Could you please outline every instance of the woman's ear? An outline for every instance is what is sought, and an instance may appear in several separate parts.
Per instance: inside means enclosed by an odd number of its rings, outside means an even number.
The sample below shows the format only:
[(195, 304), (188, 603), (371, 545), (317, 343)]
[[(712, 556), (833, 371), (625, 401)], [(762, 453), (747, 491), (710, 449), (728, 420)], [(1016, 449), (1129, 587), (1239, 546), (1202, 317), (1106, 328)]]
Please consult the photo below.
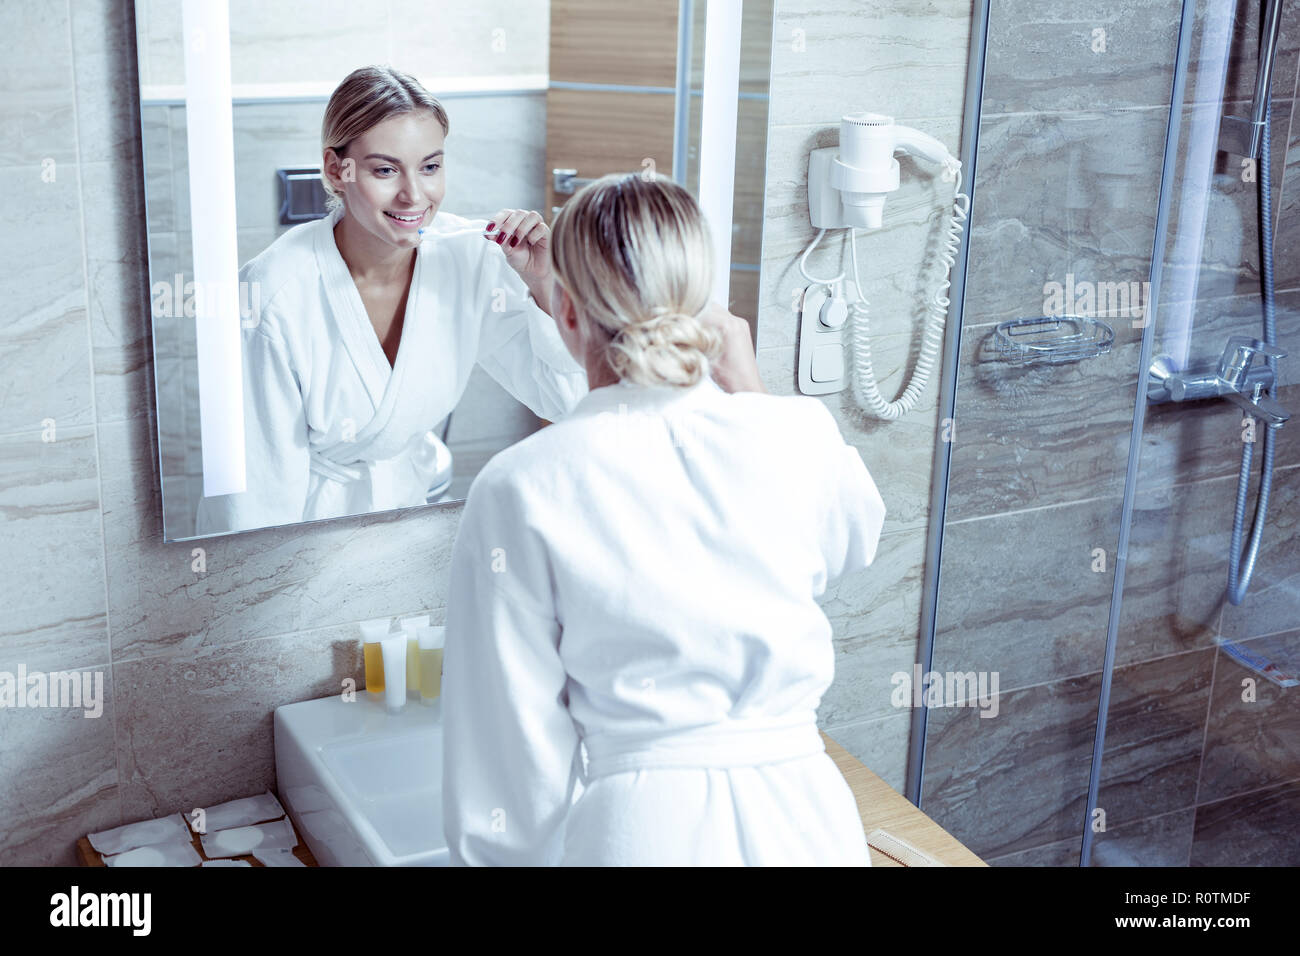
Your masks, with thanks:
[(558, 281), (553, 281), (552, 292), (552, 302), (555, 318), (559, 320), (567, 330), (574, 331), (577, 327), (576, 310), (572, 301)]
[(344, 191), (343, 183), (356, 181), (355, 168), (355, 161), (350, 158), (341, 158), (334, 148), (326, 148), (323, 153), (322, 173), (333, 189), (335, 193), (341, 196)]

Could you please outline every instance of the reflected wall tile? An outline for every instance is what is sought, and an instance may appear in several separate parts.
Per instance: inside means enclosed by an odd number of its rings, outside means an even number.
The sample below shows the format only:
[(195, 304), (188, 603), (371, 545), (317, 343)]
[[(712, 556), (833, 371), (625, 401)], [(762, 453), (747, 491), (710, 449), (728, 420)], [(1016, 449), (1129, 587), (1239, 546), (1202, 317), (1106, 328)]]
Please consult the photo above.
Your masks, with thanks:
[(1148, 280), (1167, 112), (1157, 108), (1125, 111), (987, 116), (982, 120), (977, 176), (979, 183), (971, 212), (970, 259), (962, 324), (966, 326), (1046, 314), (1088, 314), (1103, 307), (1084, 293), (1099, 295), (1117, 283), (1125, 287)]
[[(336, 84), (355, 68), (372, 63), (389, 63), (392, 57), (387, 6), (344, 0), (285, 0), (270, 4), (259, 0), (232, 0), (229, 10), (232, 84), (310, 83), (317, 82)], [(419, 29), (420, 18), (402, 23), (403, 29)], [(398, 62), (393, 65), (411, 71)]]
[(543, 212), (549, 222), (549, 210), (545, 208), (547, 194), (546, 141), (546, 93), (506, 96), (447, 97), (442, 101), (448, 113), (451, 132), (447, 135), (446, 194), (441, 208), (469, 218), (489, 218), (500, 208), (526, 208)]
[[(146, 104), (141, 107), (141, 152), (144, 171), (145, 191), (145, 204), (149, 233), (172, 233), (175, 229), (177, 196), (174, 186), (171, 128), (170, 124), (171, 106)], [(184, 199), (188, 204), (188, 195)]]
[[(322, 161), (320, 139), (325, 100), (313, 101), (237, 103), (233, 108), (236, 206), (238, 226), (241, 231), (255, 231), (272, 239), (282, 230), (279, 220), (281, 197), (277, 168), (301, 165), (319, 165)], [(241, 247), (239, 260), (241, 264), (250, 258)], [(176, 120), (184, 128), (185, 114), (179, 113)]]
[(981, 717), (978, 707), (947, 707), (930, 710), (925, 773), (921, 806), (928, 816), (985, 860), (1073, 838), (1082, 830), (1101, 675), (1082, 677), (1000, 694), (997, 717)]
[[(971, 16), (970, 0), (938, 0), (921, 6), (909, 0), (890, 0), (866, 5), (848, 0), (831, 0), (816, 4), (783, 2), (777, 4), (772, 55), (772, 87), (780, 93), (771, 100), (770, 124), (785, 125), (806, 122), (809, 115), (824, 116), (837, 123), (842, 114), (866, 110), (886, 112), (907, 126), (924, 117), (958, 115), (963, 98)], [(906, 82), (910, 77), (924, 78), (924, 82)]]
[(836, 653), (835, 678), (819, 706), (819, 718), (826, 727), (888, 716), (900, 712), (892, 698), (896, 686), (891, 677), (900, 672), (910, 676), (916, 659), (925, 543), (924, 528), (881, 536), (875, 561), (865, 570), (842, 577), (819, 601), (833, 628)]
[(104, 548), (100, 528), (95, 436), (92, 428), (84, 427), (55, 428), (51, 442), (38, 431), (0, 437), (0, 567), (0, 604), (7, 610), (0, 625), (0, 670), (13, 671), (21, 663), (31, 670), (73, 669), (109, 662), (108, 626), (104, 597), (100, 584), (104, 570)]
[(479, 0), (472, 4), (430, 4), (422, 0), (389, 0), (391, 31), (391, 60), (398, 68), (435, 81), (438, 76), (474, 75), (507, 77), (514, 74), (544, 74), (548, 72), (550, 41), (550, 4), (521, 4), (512, 0)]
[(34, 166), (30, 179), (39, 184), (42, 164), (50, 163), (47, 174), (62, 175), (59, 166), (76, 162), (72, 51), (69, 41), (68, 3), (6, 3), (0, 7), (0, 35), (10, 39), (6, 49), (3, 78), (4, 96), (0, 100), (0, 166)]
[[(1283, 688), (1243, 665), (1219, 648), (1212, 696), (1198, 800), (1202, 804), (1284, 782), (1300, 780), (1300, 712), (1295, 705), (1295, 688)], [(1300, 629), (1274, 638), (1292, 653), (1292, 661), (1300, 653)], [(1253, 680), (1253, 699), (1247, 699), (1247, 679)], [(1245, 650), (1250, 651), (1254, 642), (1244, 641)]]
[[(98, 717), (89, 717), (85, 707), (6, 708), (2, 716), (5, 746), (0, 748), (0, 805), (4, 811), (0, 829), (0, 866), (79, 866), (75, 841), (89, 833), (121, 825), (123, 821), (115, 755), (114, 696), (109, 667), (99, 670), (101, 686), (98, 695), (102, 711)], [(86, 670), (93, 680), (96, 671)]]
[(1070, 839), (1055, 842), (1012, 853), (984, 859), (990, 866), (1009, 867), (1078, 867), (1082, 841), (1082, 836), (1076, 836)]
[(272, 726), (274, 709), (284, 704), (339, 694), (348, 677), (364, 695), (364, 673), (359, 632), (354, 625), (345, 625), (164, 655), (118, 663), (113, 667), (117, 679), (118, 767), (123, 817), (133, 820), (173, 813), (274, 789), (276, 782)]
[(1256, 791), (1197, 808), (1190, 866), (1300, 866), (1300, 842), (1294, 837), (1295, 821), (1300, 818), (1300, 782), (1293, 782), (1276, 787)]
[[(0, 334), (0, 360), (6, 370), (5, 388), (0, 394), (0, 433), (41, 429), (43, 420), (52, 419), (61, 427), (90, 423), (93, 419), (90, 353), (87, 330), (85, 276), (83, 260), (78, 169), (73, 163), (59, 167), (54, 182), (43, 182), (39, 166), (0, 168), (0, 191), (7, 199), (0, 208), (0, 262), (21, 264), (21, 268), (7, 269), (0, 290), (3, 300), (3, 330)], [(31, 255), (33, 249), (42, 250), (39, 256)]]
[[(1001, 691), (1101, 670), (1103, 662), (1122, 499), (1115, 497), (948, 523), (945, 528), (942, 561), (943, 600), (939, 603), (933, 659), (934, 670), (998, 672)], [(1093, 570), (1095, 548), (1106, 549), (1106, 571)]]
[(1158, 0), (1093, 0), (1064, 7), (1035, 0), (1003, 0), (991, 7), (982, 109), (985, 116), (1000, 113), (1089, 109), (1100, 102), (1112, 107), (1137, 107), (1161, 105), (1169, 102), (1180, 21), (1179, 6)]
[(1152, 815), (1189, 808), (1195, 804), (1215, 650), (1207, 649), (1157, 659), (1114, 669), (1097, 806), (1104, 811), (1107, 828), (1144, 819)]
[[(106, 545), (113, 558), (107, 576), (115, 662), (377, 617), (401, 609), (436, 608), (445, 604), (446, 575), (460, 509), (453, 505), (351, 517), (178, 543), (163, 543), (158, 478), (148, 422), (142, 419), (102, 426), (100, 446)], [(205, 551), (206, 573), (192, 570), (192, 548)], [(400, 521), (401, 533), (389, 526)]]

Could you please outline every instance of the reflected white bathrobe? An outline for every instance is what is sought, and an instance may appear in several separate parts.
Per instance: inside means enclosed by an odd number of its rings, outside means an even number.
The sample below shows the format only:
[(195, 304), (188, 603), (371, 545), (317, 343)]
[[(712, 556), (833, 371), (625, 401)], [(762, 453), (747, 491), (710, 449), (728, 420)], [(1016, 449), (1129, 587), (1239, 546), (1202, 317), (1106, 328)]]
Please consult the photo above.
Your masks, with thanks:
[(813, 397), (724, 392), (708, 378), (688, 390), (621, 383), (590, 391), (568, 417), (496, 455), (474, 480), (451, 557), (443, 681), (445, 830), (453, 865), (871, 865), (853, 794), (825, 750), (815, 724), (817, 707), (833, 676), (832, 628), (816, 600), (832, 579), (872, 563), (886, 508), (858, 452), (844, 442), (832, 414)]
[(457, 405), (476, 361), (509, 392), (540, 417), (552, 421), (563, 417), (588, 390), (585, 369), (570, 356), (551, 317), (538, 306), (500, 248), (482, 237), (486, 223), (439, 211), (418, 249), (396, 364), (391, 367), (333, 236), (340, 212), (293, 228), (241, 269), (240, 279), (251, 284), (248, 300), (257, 306), (242, 333), (243, 349), (247, 491), (200, 500), (196, 534), (253, 528), (423, 504), (437, 470), (437, 436), (428, 434)]

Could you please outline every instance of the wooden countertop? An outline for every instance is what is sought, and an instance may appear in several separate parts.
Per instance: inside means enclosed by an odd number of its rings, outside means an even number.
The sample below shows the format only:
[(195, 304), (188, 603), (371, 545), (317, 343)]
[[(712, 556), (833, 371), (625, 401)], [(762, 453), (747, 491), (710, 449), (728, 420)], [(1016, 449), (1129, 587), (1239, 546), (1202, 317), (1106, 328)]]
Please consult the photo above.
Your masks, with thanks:
[(938, 865), (961, 866), (988, 866), (977, 856), (823, 732), (827, 753), (833, 759), (853, 791), (870, 845), (872, 866), (905, 866), (887, 855), (873, 844), (880, 841), (870, 836), (878, 829), (896, 837), (937, 861)]

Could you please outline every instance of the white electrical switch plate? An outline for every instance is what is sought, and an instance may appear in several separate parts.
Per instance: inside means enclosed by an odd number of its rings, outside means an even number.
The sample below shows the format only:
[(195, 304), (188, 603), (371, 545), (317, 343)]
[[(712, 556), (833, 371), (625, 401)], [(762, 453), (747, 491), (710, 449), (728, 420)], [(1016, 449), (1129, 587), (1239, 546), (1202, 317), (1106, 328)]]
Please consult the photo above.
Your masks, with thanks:
[(801, 302), (800, 325), (796, 361), (798, 386), (801, 393), (809, 395), (827, 394), (843, 390), (846, 384), (843, 350), (845, 342), (844, 336), (846, 327), (828, 328), (821, 320), (823, 309), (831, 302), (826, 287), (814, 285), (805, 289)]

